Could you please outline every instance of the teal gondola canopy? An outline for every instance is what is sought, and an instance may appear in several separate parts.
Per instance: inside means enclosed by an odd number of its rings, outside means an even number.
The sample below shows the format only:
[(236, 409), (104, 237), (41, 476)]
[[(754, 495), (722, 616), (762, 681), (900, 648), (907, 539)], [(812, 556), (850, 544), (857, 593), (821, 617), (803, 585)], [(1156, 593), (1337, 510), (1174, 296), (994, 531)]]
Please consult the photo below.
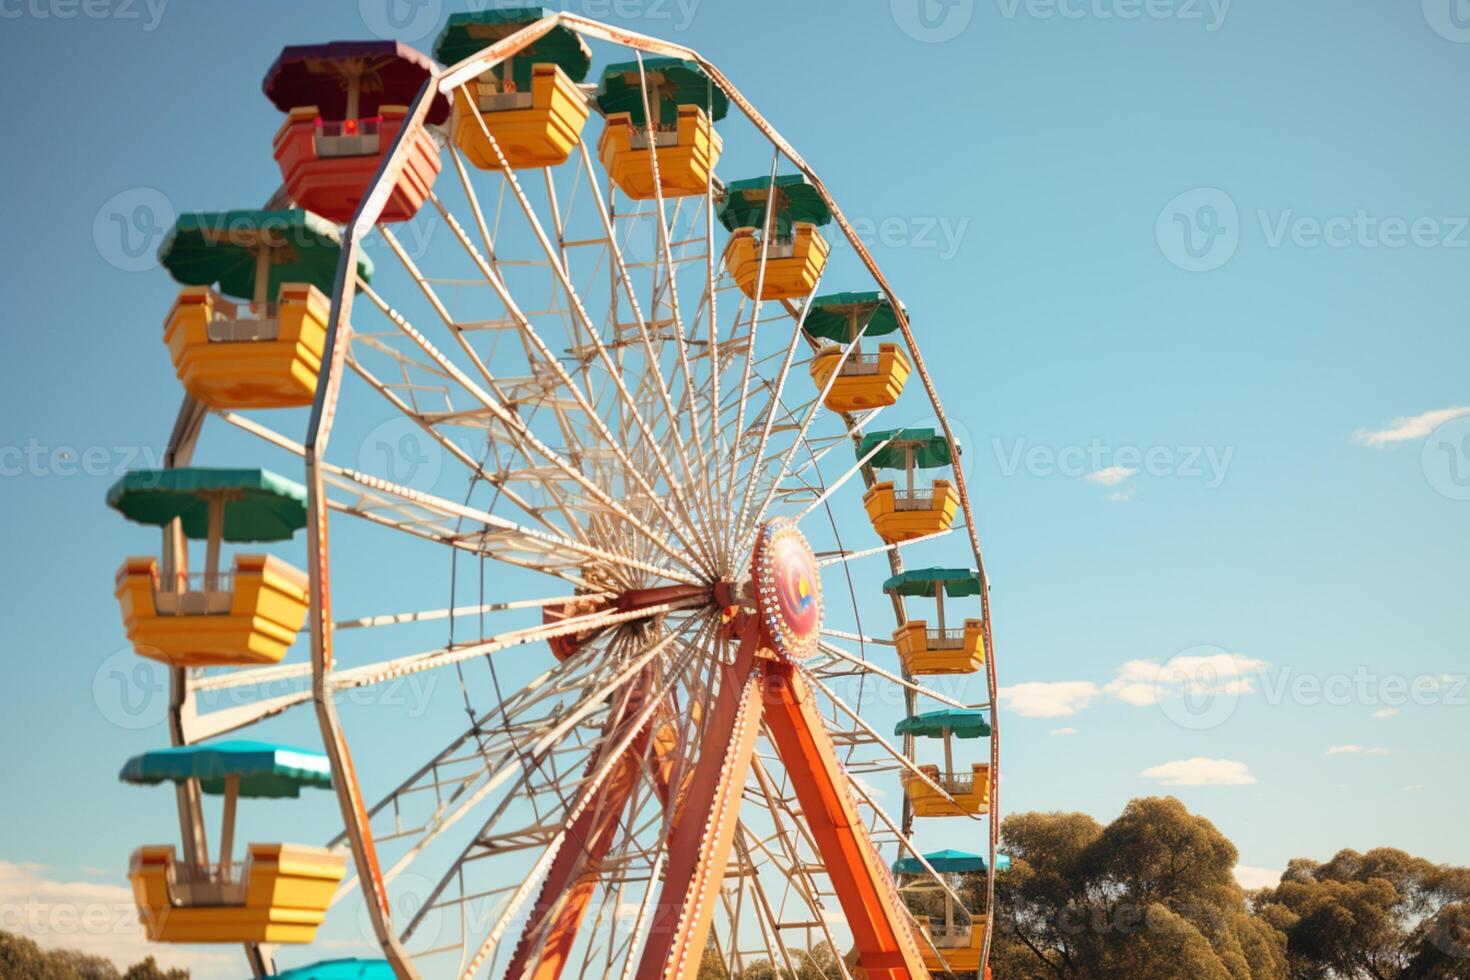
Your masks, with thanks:
[(975, 709), (944, 709), (907, 717), (898, 722), (894, 729), (895, 736), (912, 735), (920, 737), (943, 738), (951, 735), (961, 739), (975, 739), (990, 736), (991, 728), (982, 711)]
[[(492, 5), (486, 9), (450, 15), (436, 42), (434, 53), (439, 62), (450, 67), (488, 47), (553, 14), (543, 7), (499, 7)], [(582, 83), (590, 69), (592, 56), (589, 48), (580, 35), (563, 25), (559, 24), (491, 70), (497, 78), (503, 78), (505, 67), (509, 66), (511, 78), (519, 91), (530, 91), (534, 65), (539, 64), (556, 64), (574, 83)]]
[[(881, 445), (870, 461), (871, 466), (881, 468), (904, 469), (907, 464), (907, 453), (913, 451), (915, 465), (921, 468), (934, 468), (952, 465), (953, 461), (949, 442), (931, 429), (906, 428), (868, 433), (861, 441), (857, 449), (857, 456), (860, 460)], [(956, 444), (956, 453), (961, 448)]]
[(641, 67), (637, 61), (617, 63), (604, 68), (595, 101), (602, 114), (628, 113), (633, 124), (639, 127), (646, 125), (644, 93), (644, 79), (647, 83), (649, 106), (656, 108), (657, 122), (666, 127), (677, 125), (679, 106), (693, 105), (705, 110), (712, 122), (723, 119), (728, 112), (729, 100), (725, 93), (695, 62), (674, 58), (645, 58)]
[[(940, 851), (924, 854), (923, 857), (934, 870), (942, 874), (981, 873), (987, 871), (988, 863), (983, 855), (952, 849), (945, 849)], [(928, 873), (918, 859), (912, 856), (899, 859), (891, 866), (894, 874), (917, 875)], [(996, 854), (996, 871), (1008, 870), (1011, 864), (1010, 856), (1001, 854)]]
[(959, 598), (980, 595), (981, 583), (977, 572), (969, 569), (933, 568), (909, 569), (884, 581), (883, 589), (886, 593), (908, 597), (933, 598), (942, 589), (945, 595), (951, 598)]
[(774, 203), (774, 234), (778, 237), (791, 236), (793, 223), (799, 222), (822, 226), (831, 221), (831, 211), (814, 186), (802, 174), (778, 175), (773, 181), (769, 176), (736, 181), (726, 185), (716, 212), (722, 224), (731, 233), (740, 228), (764, 229), (766, 225), (766, 211), (768, 203)]
[(198, 779), (202, 792), (218, 795), (225, 793), (227, 778), (239, 777), (239, 796), (246, 798), (295, 798), (303, 787), (331, 788), (332, 780), (329, 761), (324, 754), (277, 744), (241, 740), (157, 749), (129, 759), (118, 776), (122, 782), (138, 785), (154, 785), (165, 782), (179, 783)]
[(803, 328), (809, 336), (841, 343), (849, 342), (856, 331), (865, 328), (864, 337), (884, 336), (895, 332), (899, 326), (897, 317), (887, 297), (879, 291), (864, 292), (843, 292), (828, 294), (814, 298), (803, 322)]
[(231, 542), (264, 542), (288, 540), (307, 523), (307, 492), (303, 486), (269, 471), (257, 469), (184, 468), (132, 471), (122, 477), (108, 491), (106, 503), (134, 522), (162, 526), (181, 519), (185, 536), (198, 541), (208, 537), (210, 500), (223, 497), (223, 540)]

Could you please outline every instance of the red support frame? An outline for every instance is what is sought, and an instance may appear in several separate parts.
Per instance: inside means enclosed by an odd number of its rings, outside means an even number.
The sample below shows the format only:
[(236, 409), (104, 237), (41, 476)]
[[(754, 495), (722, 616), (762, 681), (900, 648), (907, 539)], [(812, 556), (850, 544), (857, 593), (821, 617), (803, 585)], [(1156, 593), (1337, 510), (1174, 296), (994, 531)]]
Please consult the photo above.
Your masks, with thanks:
[[(754, 618), (734, 622), (741, 643), (734, 664), (723, 668), (699, 749), (700, 764), (681, 786), (670, 828), (664, 879), (636, 976), (640, 980), (693, 980), (697, 976), (737, 830), (740, 801), (762, 722), (783, 762), (811, 834), (853, 935), (857, 962), (869, 980), (928, 980), (910, 918), (863, 824), (812, 693), (799, 668), (762, 647), (762, 634)], [(611, 847), (652, 741), (655, 756), (663, 756), (657, 730), (667, 717), (661, 712), (634, 738), (608, 779), (602, 803), (581, 813), (569, 832), (570, 840), (555, 859), (505, 975), (512, 980), (559, 980), (597, 885), (601, 864)], [(613, 745), (637, 711), (647, 676), (609, 729)], [(666, 808), (676, 794), (668, 783), (668, 767), (656, 757), (652, 774)]]

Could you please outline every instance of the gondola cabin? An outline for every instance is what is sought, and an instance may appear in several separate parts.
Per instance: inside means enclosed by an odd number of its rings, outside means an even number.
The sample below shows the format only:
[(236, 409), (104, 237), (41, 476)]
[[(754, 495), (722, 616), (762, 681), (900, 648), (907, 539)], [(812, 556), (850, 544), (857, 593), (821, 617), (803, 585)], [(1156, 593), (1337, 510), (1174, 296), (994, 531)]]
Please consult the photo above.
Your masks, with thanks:
[(728, 112), (728, 98), (696, 63), (675, 58), (653, 58), (611, 65), (603, 73), (594, 102), (606, 120), (598, 146), (598, 158), (615, 185), (628, 197), (637, 200), (705, 195), (723, 144), (713, 125)]
[(248, 741), (227, 741), (155, 750), (130, 759), (119, 774), (123, 782), (138, 785), (193, 783), (203, 794), (224, 797), (218, 858), (187, 844), (182, 859), (173, 845), (147, 845), (133, 851), (128, 873), (140, 920), (149, 941), (184, 943), (311, 943), (346, 869), (346, 854), (313, 846), (278, 843), (250, 843), (245, 862), (234, 862), (233, 846), (238, 799), (297, 797), (302, 787), (330, 788), (332, 775), (325, 755), (284, 746)]
[[(181, 214), (160, 250), (160, 262), (183, 287), (165, 319), (164, 336), (177, 376), (186, 391), (204, 404), (217, 409), (274, 408), (310, 405), (315, 396), (341, 243), (337, 226), (313, 212), (296, 210), (250, 210)], [(370, 280), (373, 266), (365, 255), (359, 255), (356, 272), (362, 282)]]
[(908, 717), (899, 722), (894, 731), (894, 735), (943, 740), (944, 749), (944, 767), (926, 763), (918, 766), (918, 773), (906, 770), (901, 777), (904, 792), (916, 817), (941, 817), (982, 815), (989, 811), (989, 762), (973, 762), (966, 771), (957, 770), (953, 758), (952, 739), (978, 739), (990, 736), (991, 729), (980, 710), (946, 709)]
[(957, 629), (945, 621), (945, 598), (955, 599), (980, 596), (982, 583), (977, 572), (967, 569), (923, 568), (905, 571), (888, 579), (882, 588), (887, 593), (908, 598), (933, 598), (936, 603), (936, 618), (932, 625), (927, 620), (909, 619), (892, 635), (904, 673), (914, 676), (975, 673), (983, 668), (986, 649), (984, 621), (977, 617), (965, 618)]
[(897, 343), (879, 342), (876, 352), (864, 353), (860, 346), (863, 339), (889, 335), (898, 330), (898, 320), (888, 298), (880, 292), (826, 294), (813, 300), (802, 327), (813, 342), (821, 344), (811, 360), (809, 372), (817, 389), (825, 392), (823, 403), (835, 412), (858, 412), (895, 404), (902, 392), (912, 369), (909, 359)]
[[(428, 56), (401, 42), (373, 40), (284, 47), (264, 78), (264, 94), (287, 116), (274, 138), (274, 154), (290, 197), (297, 205), (340, 224), (351, 220), (377, 171), (405, 124), (410, 107), (437, 66)], [(395, 222), (412, 218), (423, 204), (441, 168), (440, 151), (426, 128), (413, 127), (399, 173), (378, 221)], [(429, 125), (442, 124), (449, 115), (449, 101), (435, 93), (424, 120)]]
[(794, 300), (807, 298), (816, 287), (829, 255), (829, 246), (818, 229), (831, 221), (831, 211), (816, 189), (801, 174), (739, 180), (725, 187), (716, 212), (722, 224), (730, 233), (722, 259), (725, 270), (748, 298), (765, 300)]
[[(453, 142), (478, 169), (501, 171), (501, 156), (511, 170), (558, 166), (566, 160), (579, 143), (591, 107), (579, 86), (590, 69), (591, 51), (579, 35), (559, 24), (455, 91), (451, 125)], [(493, 8), (451, 15), (437, 42), (434, 55), (449, 67), (551, 15), (541, 7)]]
[[(919, 929), (918, 943), (927, 968), (935, 975), (970, 974), (979, 970), (985, 942), (984, 899), (983, 885), (988, 865), (983, 855), (946, 849), (916, 857), (904, 857), (891, 866), (900, 894)], [(1010, 868), (1010, 858), (1005, 855), (996, 855), (997, 872)]]
[(876, 482), (865, 492), (864, 505), (874, 529), (883, 540), (889, 544), (938, 533), (951, 527), (959, 509), (959, 495), (948, 480), (935, 479), (929, 487), (915, 486), (915, 470), (950, 467), (953, 463), (949, 441), (928, 429), (901, 429), (868, 433), (859, 444), (857, 455), (875, 468), (902, 470), (905, 474), (905, 484), (898, 488), (893, 481)]
[[(291, 538), (306, 522), (306, 488), (268, 471), (190, 468), (129, 472), (108, 491), (107, 503), (133, 521), (169, 529), (176, 525), (185, 539), (206, 541), (206, 566), (199, 574), (174, 564), (173, 548), (166, 548), (163, 561), (150, 557), (128, 557), (117, 574), (115, 592), (129, 640), (138, 654), (177, 667), (257, 665), (279, 662), (304, 624), (308, 607), (306, 575), (270, 554), (235, 555), (230, 571), (221, 571), (220, 543), (277, 541)], [(178, 554), (187, 557), (187, 548), (178, 548)]]

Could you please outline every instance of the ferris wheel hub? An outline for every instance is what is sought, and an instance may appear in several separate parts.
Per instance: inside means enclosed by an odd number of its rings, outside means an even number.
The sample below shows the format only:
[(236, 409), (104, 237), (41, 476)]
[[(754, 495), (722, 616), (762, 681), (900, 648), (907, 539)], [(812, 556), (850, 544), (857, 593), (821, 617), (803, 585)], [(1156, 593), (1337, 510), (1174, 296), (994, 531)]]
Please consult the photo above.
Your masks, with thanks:
[(765, 643), (783, 657), (798, 660), (812, 656), (819, 647), (823, 609), (821, 583), (815, 556), (804, 535), (790, 519), (776, 518), (763, 525), (757, 538), (752, 564), (756, 611)]

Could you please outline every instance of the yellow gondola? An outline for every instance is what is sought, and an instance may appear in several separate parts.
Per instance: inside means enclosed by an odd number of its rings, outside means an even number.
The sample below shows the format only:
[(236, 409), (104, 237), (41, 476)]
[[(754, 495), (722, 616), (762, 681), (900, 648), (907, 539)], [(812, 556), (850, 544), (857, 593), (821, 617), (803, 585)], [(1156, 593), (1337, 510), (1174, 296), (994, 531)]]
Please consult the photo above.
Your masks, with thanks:
[[(591, 52), (579, 35), (559, 24), (479, 77), (455, 90), (451, 127), (452, 138), (463, 153), (478, 169), (501, 170), (497, 147), (511, 169), (551, 167), (563, 163), (578, 144), (591, 107), (579, 86), (590, 68)], [(451, 15), (435, 46), (436, 58), (450, 66), (550, 15), (541, 7), (491, 9)]]
[[(934, 974), (969, 973), (979, 970), (986, 935), (983, 911), (984, 897), (981, 888), (988, 864), (981, 855), (949, 849), (916, 857), (906, 857), (894, 863), (893, 868), (901, 896), (916, 922), (920, 949), (926, 965)], [(1010, 865), (1009, 857), (997, 854), (996, 871), (1005, 871)]]
[(130, 861), (129, 876), (142, 925), (149, 940), (159, 942), (214, 943), (304, 943), (312, 941), (346, 869), (346, 855), (316, 847), (277, 843), (252, 843), (245, 863), (234, 863), (232, 852), (236, 807), (239, 798), (296, 797), (303, 786), (331, 787), (330, 767), (324, 755), (266, 743), (234, 741), (156, 750), (129, 760), (119, 776), (125, 782), (140, 785), (193, 783), (202, 793), (224, 796), (219, 858), (211, 862), (200, 839), (185, 845), (186, 857), (180, 861), (173, 845), (149, 845), (135, 850)]
[[(191, 395), (214, 409), (268, 408), (310, 405), (315, 395), (340, 248), (339, 231), (331, 222), (309, 211), (297, 210), (251, 210), (182, 214), (160, 250), (160, 261), (183, 286), (166, 319), (164, 335), (179, 380)], [(363, 255), (358, 259), (357, 274), (364, 283), (372, 277), (372, 263)]]
[(205, 572), (191, 576), (186, 568), (171, 567), (167, 552), (162, 566), (152, 557), (128, 557), (117, 575), (116, 593), (129, 639), (139, 654), (178, 667), (275, 663), (281, 659), (303, 625), (308, 607), (306, 575), (271, 555), (236, 555), (231, 573), (220, 572), (220, 542), (285, 540), (306, 524), (305, 488), (266, 471), (183, 468), (161, 471), (135, 471), (121, 478), (108, 492), (108, 504), (137, 522), (167, 527), (179, 520), (185, 538), (207, 540)]
[(722, 260), (727, 272), (747, 297), (765, 300), (802, 299), (812, 294), (828, 259), (829, 245), (817, 229), (831, 221), (831, 212), (814, 187), (800, 174), (742, 180), (727, 185), (718, 207), (718, 217), (730, 234)]
[(917, 767), (921, 774), (906, 770), (901, 778), (904, 791), (917, 817), (937, 817), (981, 815), (989, 812), (989, 762), (974, 762), (967, 772), (957, 771), (954, 763), (951, 742), (953, 738), (978, 739), (990, 735), (990, 726), (980, 711), (971, 709), (952, 709), (929, 712), (903, 719), (894, 729), (895, 735), (943, 739), (945, 762), (942, 770), (936, 765), (924, 764)]
[(875, 530), (885, 542), (892, 543), (937, 533), (950, 528), (959, 510), (959, 496), (949, 481), (936, 478), (928, 488), (915, 487), (915, 469), (949, 467), (953, 462), (948, 441), (927, 429), (902, 429), (868, 433), (858, 447), (858, 458), (869, 457), (869, 464), (875, 468), (902, 469), (906, 475), (905, 487), (898, 489), (892, 481), (877, 482), (864, 495), (864, 505)]
[[(595, 101), (607, 121), (598, 146), (598, 157), (617, 188), (634, 200), (705, 195), (723, 144), (713, 125), (727, 114), (729, 100), (696, 63), (673, 58), (652, 58), (613, 65), (604, 70)], [(654, 121), (650, 147), (648, 119), (651, 114)], [(655, 164), (658, 176), (657, 188), (654, 181)]]
[(983, 668), (986, 650), (984, 622), (981, 618), (966, 618), (958, 629), (948, 628), (945, 619), (945, 599), (980, 595), (981, 583), (978, 573), (968, 569), (925, 568), (905, 571), (888, 579), (883, 586), (885, 592), (912, 598), (927, 597), (936, 599), (936, 623), (932, 628), (926, 620), (910, 619), (892, 634), (904, 672), (913, 675), (930, 675), (972, 673)]
[[(891, 405), (897, 401), (912, 370), (911, 362), (898, 344), (881, 342), (876, 353), (864, 354), (860, 347), (861, 339), (891, 334), (898, 329), (898, 320), (886, 296), (878, 292), (855, 293), (845, 292), (816, 297), (806, 315), (802, 325), (809, 338), (830, 342), (816, 352), (810, 366), (810, 374), (818, 390), (826, 389), (824, 404), (835, 412), (855, 412)], [(854, 348), (846, 354), (844, 345), (850, 345)]]

